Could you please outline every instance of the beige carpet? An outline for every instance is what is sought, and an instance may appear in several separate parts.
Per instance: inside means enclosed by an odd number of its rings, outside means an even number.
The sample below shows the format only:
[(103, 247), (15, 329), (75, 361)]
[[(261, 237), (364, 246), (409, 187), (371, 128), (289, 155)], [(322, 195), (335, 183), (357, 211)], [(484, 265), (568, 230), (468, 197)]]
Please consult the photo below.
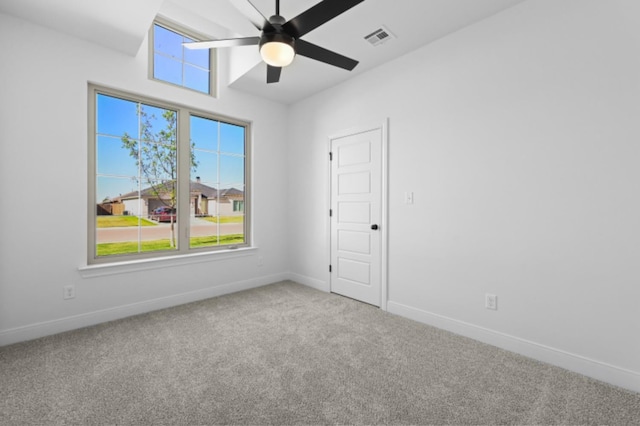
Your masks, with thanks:
[(181, 306), (24, 343), (0, 348), (0, 425), (111, 424), (128, 425), (267, 424), (597, 424), (623, 425), (640, 424), (640, 394), (629, 392), (462, 337), (392, 315), (356, 301), (324, 293), (289, 282), (282, 283)]

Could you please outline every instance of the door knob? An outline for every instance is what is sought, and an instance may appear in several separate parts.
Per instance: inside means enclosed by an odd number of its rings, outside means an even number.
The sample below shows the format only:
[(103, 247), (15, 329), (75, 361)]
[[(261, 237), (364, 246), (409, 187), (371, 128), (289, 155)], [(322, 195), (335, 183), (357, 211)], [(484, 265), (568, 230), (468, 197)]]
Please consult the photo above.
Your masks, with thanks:
[(378, 230), (379, 226), (377, 224), (373, 224), (372, 226), (371, 224), (371, 229), (374, 230)]

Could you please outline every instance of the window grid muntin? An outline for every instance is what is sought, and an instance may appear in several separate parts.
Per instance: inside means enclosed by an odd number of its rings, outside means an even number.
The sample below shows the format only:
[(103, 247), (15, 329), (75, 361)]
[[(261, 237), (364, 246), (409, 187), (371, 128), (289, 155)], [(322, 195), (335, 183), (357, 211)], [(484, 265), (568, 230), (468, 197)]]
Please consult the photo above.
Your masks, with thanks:
[[(251, 123), (249, 122), (206, 112), (194, 108), (109, 88), (102, 87), (89, 83), (89, 147), (89, 170), (88, 224), (89, 228), (88, 249), (88, 264), (97, 264), (140, 259), (149, 259), (181, 255), (200, 251), (216, 253), (216, 251), (251, 246), (250, 194), (250, 147)], [(98, 94), (114, 97), (119, 99), (142, 103), (159, 108), (167, 108), (175, 110), (178, 114), (177, 127), (178, 153), (188, 152), (190, 146), (188, 134), (189, 126), (188, 119), (191, 115), (213, 120), (243, 128), (244, 134), (244, 183), (242, 188), (244, 192), (243, 233), (244, 243), (196, 248), (190, 248), (188, 232), (183, 232), (178, 241), (178, 250), (170, 252), (145, 252), (134, 255), (129, 254), (104, 257), (96, 257), (96, 232), (97, 174), (96, 141), (98, 122), (97, 100)], [(189, 180), (190, 172), (179, 171), (191, 169), (183, 163), (191, 157), (187, 155), (178, 155), (179, 159), (178, 198), (178, 217), (189, 217)], [(103, 177), (116, 178), (122, 178), (127, 176), (105, 174)]]

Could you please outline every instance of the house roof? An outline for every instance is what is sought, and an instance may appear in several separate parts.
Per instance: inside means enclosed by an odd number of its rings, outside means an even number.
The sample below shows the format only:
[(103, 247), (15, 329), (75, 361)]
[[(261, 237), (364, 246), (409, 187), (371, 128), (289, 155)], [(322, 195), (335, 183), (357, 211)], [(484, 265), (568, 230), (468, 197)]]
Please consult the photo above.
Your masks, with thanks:
[[(198, 182), (191, 181), (190, 186), (190, 193), (199, 193), (209, 199), (214, 199), (218, 198), (243, 195), (243, 191), (235, 188), (221, 189), (217, 189)], [(136, 191), (130, 192), (111, 199), (110, 201), (118, 200), (144, 198), (156, 198), (156, 189), (149, 187), (141, 190), (140, 192)], [(162, 184), (166, 189), (160, 192), (168, 193), (173, 190), (175, 182), (171, 181), (172, 182), (166, 182)]]
[(243, 191), (239, 190), (235, 188), (222, 189), (218, 189), (210, 187), (199, 182), (195, 182), (191, 181), (190, 189), (191, 193), (198, 192), (210, 199), (234, 196), (243, 195)]
[(244, 191), (231, 187), (233, 188), (226, 189), (222, 189), (218, 192), (220, 197), (224, 197), (239, 196), (244, 195)]

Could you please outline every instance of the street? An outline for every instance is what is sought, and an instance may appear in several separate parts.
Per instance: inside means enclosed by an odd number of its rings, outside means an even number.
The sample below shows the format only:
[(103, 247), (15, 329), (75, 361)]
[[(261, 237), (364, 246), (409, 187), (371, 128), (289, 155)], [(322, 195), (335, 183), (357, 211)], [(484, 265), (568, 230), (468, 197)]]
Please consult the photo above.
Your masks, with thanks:
[[(170, 223), (161, 223), (156, 226), (130, 227), (100, 228), (96, 229), (96, 244), (117, 242), (138, 241), (138, 237), (142, 241), (170, 239)], [(239, 234), (243, 233), (243, 223), (230, 223), (218, 224), (192, 217), (191, 222), (190, 236), (194, 237), (218, 235), (218, 225), (220, 228), (220, 235)], [(178, 224), (174, 224), (176, 231), (178, 231)]]

